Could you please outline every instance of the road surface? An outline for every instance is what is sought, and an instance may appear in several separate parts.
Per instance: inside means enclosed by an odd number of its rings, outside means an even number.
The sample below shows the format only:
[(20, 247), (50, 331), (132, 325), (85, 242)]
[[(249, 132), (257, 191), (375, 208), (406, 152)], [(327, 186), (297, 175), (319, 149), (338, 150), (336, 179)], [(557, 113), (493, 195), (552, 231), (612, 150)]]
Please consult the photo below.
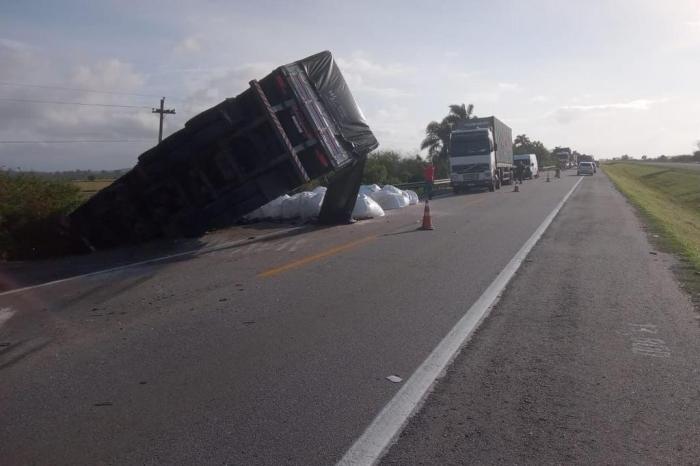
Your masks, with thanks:
[(686, 295), (679, 288), (669, 269), (676, 261), (652, 248), (630, 207), (603, 176), (586, 180), (530, 255), (485, 324), (467, 346), (386, 457), (381, 464), (697, 464), (700, 457), (700, 335), (699, 316)]
[[(188, 254), (0, 296), (0, 456), (5, 464), (328, 464), (337, 463), (468, 310), (475, 303), (580, 178), (566, 174), (560, 180), (527, 182), (518, 194), (505, 187), (498, 192), (448, 197), (430, 203), (436, 231), (416, 231), (422, 214), (420, 205), (393, 212), (387, 217), (350, 226), (287, 233), (261, 241), (234, 244), (203, 254)], [(649, 255), (643, 234), (629, 209), (601, 174), (583, 180), (523, 269), (495, 311), (465, 350), (385, 461), (404, 464), (408, 457), (434, 464), (445, 446), (434, 441), (442, 425), (457, 433), (450, 417), (430, 414), (434, 408), (463, 410), (473, 394), (513, 399), (522, 391), (553, 398), (567, 407), (542, 418), (556, 420), (549, 429), (533, 429), (542, 449), (575, 419), (567, 416), (602, 415), (616, 402), (631, 408), (621, 412), (644, 424), (643, 435), (634, 438), (641, 445), (655, 429), (668, 429), (649, 446), (683, 459), (699, 454), (692, 440), (698, 411), (697, 372), (690, 363), (697, 358), (697, 322), (667, 269), (669, 258)], [(651, 359), (632, 352), (636, 328), (654, 329), (670, 356)], [(540, 448), (513, 447), (503, 437), (490, 443), (488, 451), (503, 449), (504, 458), (550, 459), (536, 455)], [(599, 396), (586, 385), (584, 402), (572, 403), (571, 382), (599, 375), (608, 376)], [(494, 409), (475, 412), (482, 428), (506, 431), (509, 410), (501, 406), (502, 419)], [(508, 350), (520, 355), (509, 385), (500, 385), (507, 360), (494, 358)], [(468, 375), (472, 394), (456, 393), (449, 409), (455, 370)], [(612, 274), (629, 252), (640, 256), (627, 261), (635, 273)], [(511, 438), (517, 439), (531, 417), (512, 423)], [(467, 444), (446, 462), (462, 462), (472, 450)], [(526, 302), (517, 324), (503, 317)], [(630, 247), (620, 249), (610, 236), (629, 239)], [(598, 425), (586, 417), (582, 423), (588, 433)], [(602, 220), (614, 222), (597, 230), (592, 226)], [(600, 320), (606, 305), (611, 317)], [(561, 286), (570, 293), (556, 294)], [(676, 443), (665, 443), (672, 434)]]

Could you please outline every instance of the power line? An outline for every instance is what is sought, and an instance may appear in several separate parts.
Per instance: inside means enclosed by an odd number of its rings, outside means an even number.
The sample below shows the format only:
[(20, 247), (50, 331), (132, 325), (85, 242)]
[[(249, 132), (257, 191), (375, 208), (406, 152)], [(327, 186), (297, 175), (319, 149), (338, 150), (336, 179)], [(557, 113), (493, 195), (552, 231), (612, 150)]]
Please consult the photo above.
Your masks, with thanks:
[(89, 89), (85, 89), (69, 87), (49, 85), (29, 84), (12, 82), (0, 81), (0, 85), (10, 86), (25, 87), (47, 89), (51, 89), (73, 91), (114, 95), (123, 95), (143, 97), (160, 97), (159, 95), (151, 94), (145, 94), (116, 91), (108, 91)]
[(140, 139), (87, 139), (79, 140), (81, 139), (73, 140), (0, 140), (0, 144), (51, 144), (74, 143), (110, 143), (133, 142), (138, 142), (151, 141), (152, 139), (142, 138)]
[(38, 103), (49, 104), (72, 105), (85, 106), (108, 107), (127, 108), (150, 109), (153, 107), (146, 106), (124, 105), (115, 104), (93, 103), (76, 102), (58, 101), (31, 99), (0, 98), (0, 101), (7, 101), (25, 103)]

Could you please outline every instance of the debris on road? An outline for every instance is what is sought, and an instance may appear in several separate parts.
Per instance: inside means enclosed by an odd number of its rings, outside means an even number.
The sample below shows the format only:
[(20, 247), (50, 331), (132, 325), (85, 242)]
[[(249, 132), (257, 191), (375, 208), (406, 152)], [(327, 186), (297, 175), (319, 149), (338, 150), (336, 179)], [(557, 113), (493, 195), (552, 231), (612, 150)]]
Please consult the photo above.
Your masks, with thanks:
[[(270, 220), (299, 220), (303, 222), (313, 221), (319, 217), (327, 189), (323, 187), (318, 187), (311, 191), (307, 191), (295, 194), (291, 196), (285, 194), (262, 206), (244, 217), (247, 221)], [(417, 204), (419, 200), (416, 192), (409, 190), (402, 190), (388, 184), (381, 188), (377, 184), (360, 186), (352, 213), (352, 219), (365, 219), (385, 216), (385, 210), (398, 209)]]
[(403, 379), (401, 377), (394, 375), (390, 375), (385, 378), (393, 383), (397, 383), (402, 382)]

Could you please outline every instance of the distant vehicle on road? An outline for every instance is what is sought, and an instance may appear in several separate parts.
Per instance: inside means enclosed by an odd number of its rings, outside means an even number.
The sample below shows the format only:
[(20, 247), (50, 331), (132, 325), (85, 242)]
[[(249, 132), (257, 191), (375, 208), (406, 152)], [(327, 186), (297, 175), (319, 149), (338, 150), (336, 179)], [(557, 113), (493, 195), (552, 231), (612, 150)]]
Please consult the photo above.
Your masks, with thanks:
[(515, 165), (522, 165), (525, 171), (524, 178), (533, 179), (539, 177), (539, 170), (538, 165), (537, 158), (535, 154), (518, 154), (513, 156)]
[(558, 147), (554, 149), (552, 154), (557, 161), (558, 159), (560, 169), (564, 170), (572, 167), (573, 154), (570, 148), (566, 147)]
[(592, 163), (594, 173), (597, 172), (597, 166), (595, 161), (592, 155), (581, 154), (580, 156), (579, 154), (578, 160), (579, 164), (583, 162), (588, 162)]
[(449, 156), (451, 185), (456, 193), (474, 187), (486, 187), (490, 191), (494, 191), (503, 185), (512, 184), (513, 178), (512, 129), (495, 117), (491, 117), (477, 118), (457, 122), (450, 136)]
[(582, 162), (578, 164), (577, 175), (593, 175), (595, 172), (594, 163), (590, 162)]

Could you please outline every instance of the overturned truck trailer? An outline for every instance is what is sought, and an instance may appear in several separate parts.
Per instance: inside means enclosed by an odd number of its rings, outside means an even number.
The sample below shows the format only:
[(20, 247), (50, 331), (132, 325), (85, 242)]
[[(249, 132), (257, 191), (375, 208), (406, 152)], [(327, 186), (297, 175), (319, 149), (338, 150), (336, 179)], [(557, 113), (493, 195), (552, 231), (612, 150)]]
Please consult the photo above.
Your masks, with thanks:
[(330, 52), (326, 51), (278, 68), (264, 78), (250, 82), (250, 88), (234, 98), (230, 98), (190, 119), (184, 127), (141, 155), (135, 167), (108, 187), (100, 191), (70, 215), (70, 226), (88, 246), (99, 249), (166, 236), (191, 236), (200, 234), (209, 228), (226, 225), (277, 197), (323, 175), (332, 175), (319, 220), (323, 223), (343, 223), (350, 220), (367, 154), (379, 145), (366, 122)]

